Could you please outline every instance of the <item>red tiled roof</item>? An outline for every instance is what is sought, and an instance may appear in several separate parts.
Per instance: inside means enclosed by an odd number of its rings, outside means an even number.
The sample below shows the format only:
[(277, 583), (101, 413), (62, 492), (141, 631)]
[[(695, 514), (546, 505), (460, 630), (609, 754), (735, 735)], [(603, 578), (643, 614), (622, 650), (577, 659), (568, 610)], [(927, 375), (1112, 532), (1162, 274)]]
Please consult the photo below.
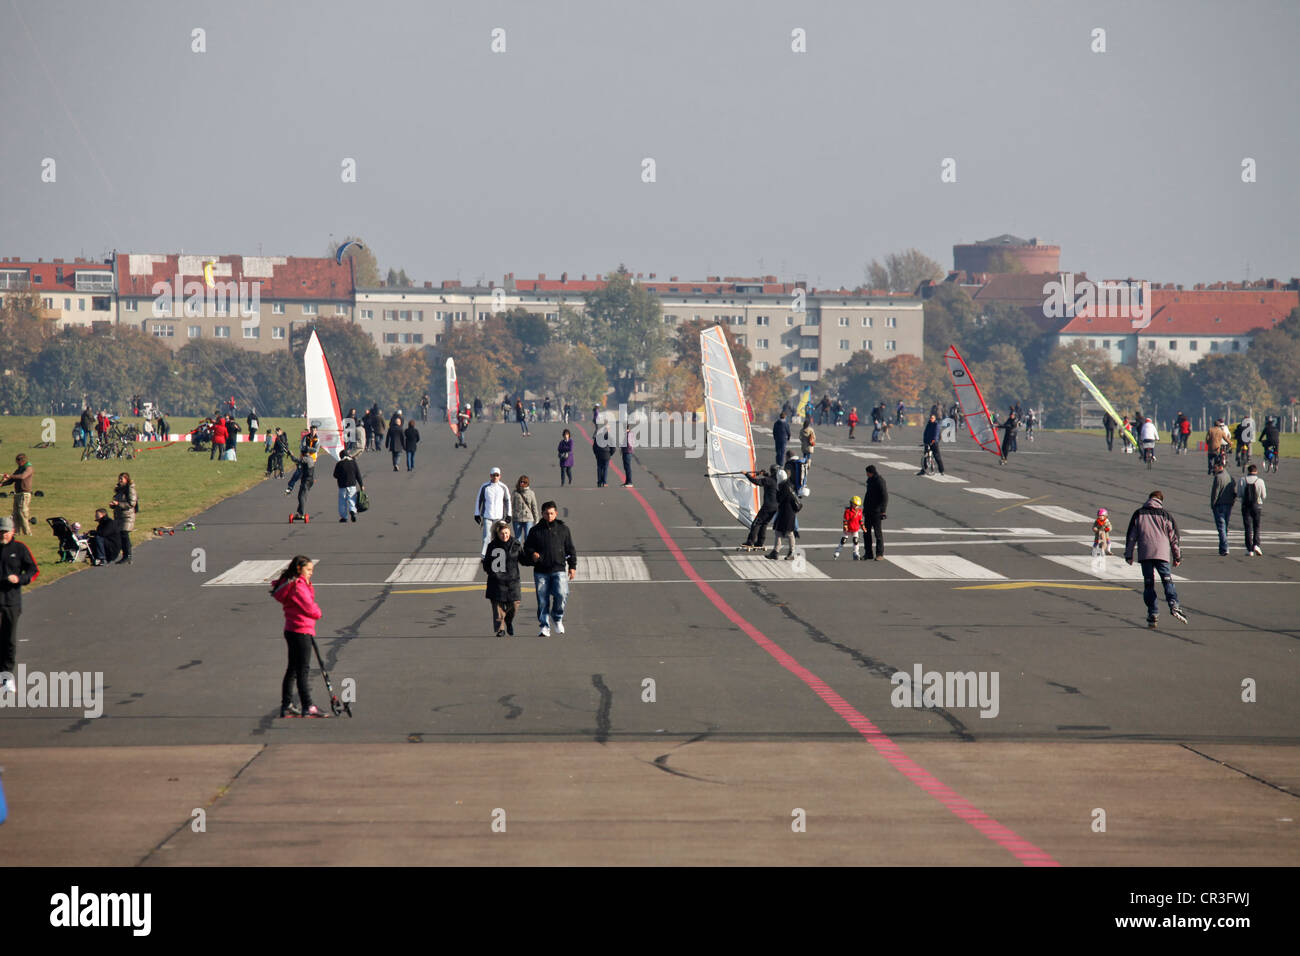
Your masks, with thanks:
[(1150, 326), (1134, 330), (1131, 317), (1095, 317), (1084, 313), (1076, 316), (1060, 329), (1061, 334), (1126, 334), (1135, 332), (1140, 335), (1212, 335), (1237, 336), (1268, 328), (1283, 320), (1300, 301), (1300, 296), (1292, 292), (1290, 304), (1250, 303), (1227, 304), (1205, 303), (1190, 304), (1183, 302), (1160, 304), (1157, 292), (1153, 291), (1153, 312)]
[[(1004, 302), (1015, 305), (1041, 307), (1048, 297), (1043, 288), (1049, 282), (1060, 282), (1060, 273), (988, 273), (985, 282), (970, 295), (975, 302)], [(1086, 273), (1076, 272), (1074, 276), (1076, 283), (1086, 280)]]
[[(260, 282), (258, 295), (262, 299), (342, 300), (351, 298), (354, 292), (350, 264), (345, 261), (341, 266), (332, 258), (219, 256), (165, 255), (153, 256), (118, 254), (118, 295), (127, 296), (154, 297), (153, 287), (156, 282), (174, 283), (179, 275), (181, 284), (190, 281), (203, 281), (203, 262), (215, 260), (214, 282)], [(137, 270), (132, 272), (133, 259)]]
[[(75, 291), (75, 272), (80, 271), (111, 272), (111, 266), (104, 263), (94, 262), (29, 262), (4, 260), (0, 262), (0, 270), (28, 271), (31, 291), (53, 290)], [(58, 269), (63, 271), (63, 282), (57, 281)]]

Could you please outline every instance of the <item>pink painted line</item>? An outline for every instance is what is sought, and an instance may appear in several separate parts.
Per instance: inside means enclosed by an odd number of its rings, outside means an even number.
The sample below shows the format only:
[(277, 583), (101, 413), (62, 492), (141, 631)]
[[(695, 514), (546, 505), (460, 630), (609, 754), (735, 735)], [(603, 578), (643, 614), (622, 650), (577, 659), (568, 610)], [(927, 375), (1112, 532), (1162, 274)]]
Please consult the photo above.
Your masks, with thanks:
[[(640, 503), (656, 531), (684, 573), (722, 614), (789, 672), (798, 678), (839, 716), (864, 737), (889, 764), (954, 814), (1028, 866), (1060, 866), (1051, 855), (986, 814), (939, 780), (906, 754), (871, 721), (834, 691), (822, 680), (760, 631), (719, 595), (693, 567), (645, 497), (636, 488), (627, 488), (628, 492)], [(584, 428), (577, 424), (586, 441), (592, 440)], [(624, 473), (611, 462), (610, 467), (622, 478)]]

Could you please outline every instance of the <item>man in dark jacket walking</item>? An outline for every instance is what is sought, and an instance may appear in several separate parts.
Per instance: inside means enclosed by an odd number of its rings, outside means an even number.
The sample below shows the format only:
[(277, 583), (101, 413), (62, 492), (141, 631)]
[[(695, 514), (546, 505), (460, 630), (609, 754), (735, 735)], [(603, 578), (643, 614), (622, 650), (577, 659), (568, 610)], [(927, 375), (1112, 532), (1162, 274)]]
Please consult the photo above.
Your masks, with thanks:
[(39, 575), (39, 568), (26, 544), (14, 540), (14, 523), (10, 517), (0, 517), (0, 694), (13, 693), (16, 689), (14, 679), (18, 638), (18, 622), (22, 608), (22, 588)]
[(614, 453), (614, 442), (607, 426), (601, 426), (597, 431), (593, 439), (593, 454), (596, 460), (597, 476), (597, 487), (605, 487), (608, 479), (608, 464)]
[(796, 515), (802, 506), (798, 489), (792, 477), (788, 477), (780, 486), (777, 495), (777, 514), (773, 528), (775, 535), (773, 549), (765, 555), (768, 559), (777, 560), (782, 537), (786, 539), (788, 548), (785, 560), (794, 560), (795, 553)]
[(760, 549), (764, 547), (767, 525), (777, 513), (777, 497), (779, 485), (777, 476), (778, 470), (777, 465), (771, 465), (767, 473), (756, 472), (746, 475), (748, 480), (762, 489), (762, 496), (760, 508), (751, 523), (747, 537), (743, 547)]
[(385, 445), (392, 455), (393, 471), (397, 473), (399, 459), (405, 451), (405, 437), (401, 418), (395, 415), (390, 423), (385, 440)]
[(888, 494), (885, 480), (878, 473), (875, 465), (868, 465), (865, 470), (868, 475), (863, 503), (864, 528), (866, 532), (864, 544), (864, 557), (872, 552), (872, 535), (875, 539), (875, 560), (882, 560), (884, 555), (884, 545), (881, 521), (887, 517)]
[(773, 436), (775, 444), (775, 460), (778, 467), (784, 462), (786, 448), (790, 438), (790, 431), (786, 413), (783, 408), (773, 426)]
[(407, 471), (414, 470), (414, 465), (415, 455), (420, 439), (420, 433), (416, 428), (414, 418), (407, 425), (404, 434), (406, 457)]
[(541, 508), (541, 519), (530, 531), (524, 543), (519, 563), (533, 567), (540, 637), (550, 637), (552, 621), (557, 634), (565, 634), (563, 619), (570, 583), (576, 577), (577, 555), (567, 525), (558, 519), (558, 509), (554, 501), (545, 501)]
[(1131, 566), (1136, 558), (1141, 563), (1144, 585), (1144, 600), (1148, 611), (1147, 626), (1154, 628), (1158, 620), (1154, 575), (1159, 573), (1171, 616), (1183, 623), (1187, 623), (1187, 618), (1180, 607), (1177, 592), (1172, 580), (1171, 567), (1176, 568), (1181, 564), (1180, 536), (1174, 518), (1164, 509), (1164, 497), (1162, 491), (1152, 491), (1144, 505), (1132, 514), (1126, 533), (1125, 560)]
[(1216, 461), (1213, 466), (1213, 478), (1210, 493), (1210, 504), (1218, 534), (1219, 554), (1224, 557), (1229, 554), (1228, 537), (1228, 526), (1233, 506), (1236, 499), (1236, 486), (1221, 462)]
[(359, 493), (364, 487), (358, 465), (345, 448), (332, 473), (339, 488), (338, 502), (339, 518), (340, 523), (357, 520), (357, 501)]

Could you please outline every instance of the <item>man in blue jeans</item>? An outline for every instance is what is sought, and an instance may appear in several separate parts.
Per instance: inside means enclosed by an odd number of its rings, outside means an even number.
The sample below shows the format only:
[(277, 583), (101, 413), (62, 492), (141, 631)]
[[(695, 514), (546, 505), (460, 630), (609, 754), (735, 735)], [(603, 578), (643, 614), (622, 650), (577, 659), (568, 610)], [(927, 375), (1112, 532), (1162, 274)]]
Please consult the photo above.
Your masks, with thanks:
[(1125, 559), (1130, 566), (1136, 557), (1141, 562), (1144, 584), (1144, 599), (1148, 612), (1147, 623), (1150, 628), (1156, 627), (1158, 618), (1154, 577), (1159, 574), (1171, 615), (1180, 622), (1187, 623), (1187, 618), (1181, 609), (1171, 573), (1171, 564), (1175, 569), (1181, 562), (1180, 538), (1174, 519), (1164, 508), (1164, 497), (1162, 491), (1152, 491), (1143, 506), (1133, 513), (1126, 532)]
[(558, 510), (555, 501), (545, 501), (541, 509), (541, 519), (526, 536), (520, 557), (521, 564), (533, 567), (538, 609), (539, 637), (550, 637), (552, 620), (557, 634), (565, 634), (563, 619), (569, 584), (576, 577), (577, 557), (568, 527), (557, 518)]
[(1221, 462), (1216, 461), (1212, 467), (1213, 478), (1210, 495), (1210, 502), (1217, 531), (1220, 557), (1229, 554), (1228, 537), (1228, 525), (1236, 496), (1236, 486)]

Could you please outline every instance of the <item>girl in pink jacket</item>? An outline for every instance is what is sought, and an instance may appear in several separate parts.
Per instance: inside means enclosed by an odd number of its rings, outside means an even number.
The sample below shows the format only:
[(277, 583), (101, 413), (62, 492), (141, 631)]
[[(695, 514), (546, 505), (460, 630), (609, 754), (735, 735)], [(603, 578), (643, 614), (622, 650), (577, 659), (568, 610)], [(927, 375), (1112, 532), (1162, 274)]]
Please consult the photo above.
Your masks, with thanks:
[[(284, 636), (287, 644), (288, 664), (282, 683), (281, 718), (300, 714), (305, 717), (329, 717), (327, 713), (319, 711), (312, 703), (309, 685), (310, 659), (316, 621), (322, 617), (322, 612), (315, 599), (311, 581), (315, 562), (307, 556), (295, 556), (271, 587), (272, 596), (283, 605), (285, 617)], [(296, 680), (302, 711), (292, 703), (292, 691)]]

